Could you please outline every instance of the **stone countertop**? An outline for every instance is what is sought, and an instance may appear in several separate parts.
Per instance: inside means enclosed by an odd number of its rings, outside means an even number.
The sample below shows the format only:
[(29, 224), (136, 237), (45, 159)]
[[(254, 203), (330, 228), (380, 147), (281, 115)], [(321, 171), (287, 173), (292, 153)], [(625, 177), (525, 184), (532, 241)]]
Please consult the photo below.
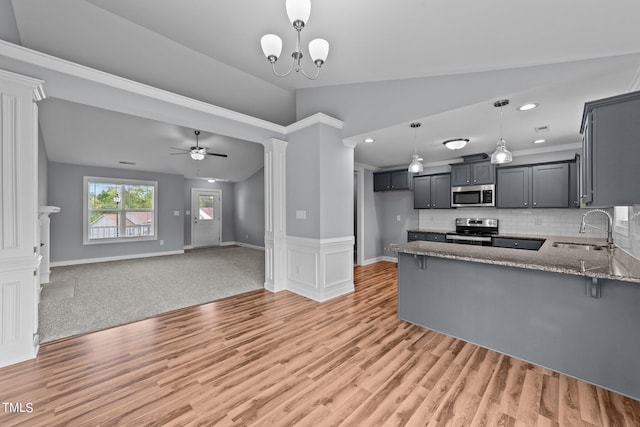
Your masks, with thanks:
[[(634, 282), (640, 283), (640, 261), (630, 255), (623, 250), (617, 247), (610, 249), (606, 248), (606, 243), (599, 239), (561, 236), (499, 235), (499, 237), (530, 238), (542, 238), (547, 239), (538, 251), (462, 244), (419, 241), (401, 244), (392, 244), (387, 249), (394, 252), (422, 255), (507, 266), (532, 269), (569, 274)], [(556, 242), (583, 244), (593, 244), (603, 246), (603, 250), (586, 250), (579, 248), (554, 247)]]

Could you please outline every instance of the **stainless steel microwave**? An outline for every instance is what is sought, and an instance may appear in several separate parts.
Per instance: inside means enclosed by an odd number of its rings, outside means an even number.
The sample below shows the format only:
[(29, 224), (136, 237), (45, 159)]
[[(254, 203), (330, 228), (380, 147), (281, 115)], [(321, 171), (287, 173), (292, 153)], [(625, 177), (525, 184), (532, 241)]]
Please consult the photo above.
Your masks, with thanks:
[(451, 188), (451, 197), (452, 207), (486, 207), (495, 206), (495, 187), (494, 183), (489, 185), (461, 186)]

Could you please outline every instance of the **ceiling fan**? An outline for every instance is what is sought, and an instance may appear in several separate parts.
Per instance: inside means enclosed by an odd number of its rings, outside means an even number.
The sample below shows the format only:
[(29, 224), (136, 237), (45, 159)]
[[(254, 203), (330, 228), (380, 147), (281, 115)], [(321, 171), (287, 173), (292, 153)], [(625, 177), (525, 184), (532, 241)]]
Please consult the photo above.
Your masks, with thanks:
[(228, 155), (224, 154), (208, 152), (207, 147), (200, 147), (199, 144), (198, 138), (200, 134), (200, 131), (196, 130), (194, 132), (196, 136), (196, 146), (193, 146), (188, 149), (181, 148), (175, 147), (170, 147), (170, 148), (182, 151), (184, 152), (179, 153), (171, 153), (172, 155), (185, 154), (189, 154), (193, 160), (202, 160), (208, 155), (222, 157), (228, 157)]

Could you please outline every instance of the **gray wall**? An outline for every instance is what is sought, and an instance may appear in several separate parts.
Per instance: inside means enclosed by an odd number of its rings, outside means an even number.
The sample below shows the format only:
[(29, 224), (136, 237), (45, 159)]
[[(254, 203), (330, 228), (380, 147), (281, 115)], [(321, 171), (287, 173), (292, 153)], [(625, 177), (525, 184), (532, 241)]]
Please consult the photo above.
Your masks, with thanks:
[(407, 243), (407, 230), (418, 228), (419, 220), (419, 210), (413, 209), (413, 192), (405, 190), (394, 191), (378, 192), (373, 196), (378, 198), (379, 209), (380, 227), (382, 244), (380, 249), (383, 255), (388, 257), (397, 258), (394, 252), (384, 250), (385, 247), (392, 243)]
[(265, 224), (264, 213), (264, 170), (261, 169), (245, 181), (236, 183), (235, 186), (235, 241), (261, 247), (264, 247)]
[[(56, 262), (131, 255), (169, 251), (184, 250), (183, 202), (184, 180), (182, 176), (111, 168), (106, 168), (49, 162), (48, 169), (48, 203), (61, 208), (61, 212), (51, 215), (51, 261)], [(83, 245), (83, 176), (131, 179), (158, 181), (158, 240), (139, 242)], [(174, 216), (173, 211), (179, 211), (181, 216)], [(160, 245), (160, 239), (164, 240), (164, 245)]]
[(42, 129), (38, 128), (38, 202), (39, 206), (46, 206), (48, 202), (48, 159), (41, 130)]
[(363, 259), (365, 263), (369, 260), (373, 260), (383, 255), (383, 247), (381, 231), (382, 198), (378, 193), (373, 193), (373, 171), (364, 169), (364, 203), (363, 212), (364, 222), (363, 226), (364, 230), (363, 243)]
[(21, 43), (11, 0), (0, 0), (0, 39), (16, 44), (20, 45)]
[(187, 210), (191, 211), (191, 191), (193, 188), (204, 189), (217, 189), (222, 190), (222, 243), (235, 241), (235, 209), (234, 184), (227, 182), (220, 182), (210, 183), (206, 180), (184, 179), (181, 191), (182, 195), (182, 208), (181, 215), (183, 216), (184, 238), (183, 242), (186, 247), (192, 245), (191, 238), (191, 217), (194, 215), (186, 215)]

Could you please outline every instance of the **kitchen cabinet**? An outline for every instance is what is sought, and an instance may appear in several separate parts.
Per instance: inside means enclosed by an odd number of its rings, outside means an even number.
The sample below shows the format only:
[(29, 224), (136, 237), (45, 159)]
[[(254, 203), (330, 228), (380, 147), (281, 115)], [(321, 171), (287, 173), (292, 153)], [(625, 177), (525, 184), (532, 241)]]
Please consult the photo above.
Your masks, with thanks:
[(545, 239), (518, 238), (507, 237), (492, 237), (492, 246), (495, 247), (508, 248), (530, 250), (539, 250), (542, 245), (545, 241)]
[(444, 233), (425, 232), (413, 231), (408, 231), (408, 239), (407, 237), (408, 242), (415, 241), (423, 241), (442, 242), (446, 242), (446, 234)]
[(438, 174), (436, 175), (426, 175), (414, 177), (414, 209), (429, 209), (433, 208), (442, 209), (446, 209), (451, 208), (451, 178), (450, 174)]
[(495, 182), (495, 166), (488, 161), (479, 162), (456, 164), (451, 165), (451, 186), (457, 186), (473, 185), (494, 184)]
[(640, 91), (585, 103), (581, 128), (583, 136), (583, 150), (581, 160), (581, 198), (584, 205), (591, 207), (629, 206), (640, 203), (640, 193), (637, 186), (640, 175), (638, 160), (640, 156), (640, 145), (637, 140), (640, 133)]
[(374, 192), (380, 191), (401, 190), (407, 190), (411, 189), (411, 178), (412, 174), (405, 169), (403, 170), (398, 170), (374, 173)]
[(505, 167), (497, 169), (497, 182), (496, 186), (497, 198), (496, 207), (501, 208), (569, 208), (569, 166), (567, 162), (513, 167)]

